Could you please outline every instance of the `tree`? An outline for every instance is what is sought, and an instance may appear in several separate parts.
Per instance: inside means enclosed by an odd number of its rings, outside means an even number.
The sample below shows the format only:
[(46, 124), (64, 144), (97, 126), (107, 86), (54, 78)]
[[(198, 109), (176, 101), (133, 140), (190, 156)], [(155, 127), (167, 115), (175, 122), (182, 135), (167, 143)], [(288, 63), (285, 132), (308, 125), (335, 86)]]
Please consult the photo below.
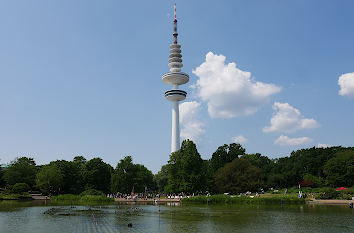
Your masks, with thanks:
[(17, 183), (25, 183), (29, 185), (31, 187), (33, 187), (35, 183), (35, 178), (37, 170), (35, 160), (34, 162), (33, 158), (22, 157), (14, 160), (4, 172), (3, 178), (7, 184), (12, 185), (16, 184)]
[(190, 140), (184, 140), (181, 145), (181, 149), (176, 152), (174, 152), (170, 155), (170, 159), (168, 163), (168, 186), (166, 187), (167, 191), (172, 192), (184, 192), (191, 193), (205, 190), (205, 171), (203, 171), (203, 161), (201, 157), (196, 148), (196, 145)]
[(85, 165), (86, 161), (87, 162), (86, 158), (85, 158), (82, 156), (76, 156), (75, 158), (74, 156), (73, 162), (81, 165)]
[(140, 164), (133, 164), (131, 156), (127, 156), (120, 160), (116, 167), (112, 176), (111, 183), (111, 188), (112, 192), (129, 193), (132, 191), (133, 187), (135, 192), (144, 192), (146, 187), (149, 190), (154, 190), (153, 173), (144, 166)]
[(324, 168), (328, 184), (332, 186), (332, 187), (345, 186), (353, 186), (354, 184), (354, 150), (349, 151), (348, 149), (348, 151), (337, 153), (336, 156), (331, 159), (325, 164)]
[(75, 162), (68, 161), (64, 160), (58, 160), (50, 163), (50, 165), (52, 165), (58, 168), (59, 169), (61, 174), (62, 174), (63, 182), (60, 188), (60, 193), (64, 193), (78, 194), (85, 190), (84, 184), (84, 180), (82, 168), (82, 164)]
[(212, 158), (210, 160), (210, 165), (213, 171), (214, 172), (215, 172), (226, 164), (232, 161), (239, 156), (245, 154), (245, 150), (240, 144), (232, 143), (229, 145), (225, 144), (222, 146), (218, 147), (218, 149), (212, 154)]
[(160, 192), (164, 192), (165, 190), (165, 188), (168, 184), (168, 165), (164, 165), (160, 168), (162, 169), (155, 175), (154, 176), (154, 181), (156, 185), (157, 191)]
[(13, 186), (12, 191), (14, 193), (23, 193), (29, 191), (30, 189), (29, 185), (25, 183), (17, 183)]
[(4, 180), (3, 177), (4, 171), (2, 167), (0, 167), (0, 187), (4, 187), (6, 185)]
[[(322, 179), (326, 177), (324, 167), (327, 162), (334, 157), (340, 152), (350, 151), (354, 150), (354, 148), (335, 147), (321, 148), (314, 148), (303, 149), (291, 152), (291, 155), (288, 157), (284, 157), (277, 159), (273, 160), (274, 162), (267, 177), (274, 177), (273, 175), (277, 174), (281, 174), (282, 178), (280, 187), (286, 187), (297, 186), (300, 181), (304, 180), (304, 175), (311, 175)], [(267, 182), (270, 187), (272, 183), (269, 178)]]
[(109, 193), (110, 189), (111, 173), (113, 169), (112, 168), (109, 164), (104, 163), (101, 158), (94, 158), (85, 163), (85, 165), (84, 178), (86, 182), (86, 189), (94, 189), (99, 190), (105, 193)]
[(49, 164), (51, 165), (47, 165), (43, 166), (37, 174), (36, 179), (36, 184), (39, 189), (45, 194), (48, 194), (53, 193), (58, 194), (60, 189), (63, 189), (64, 183), (63, 175), (59, 167), (58, 167), (54, 164)]
[(265, 156), (263, 156), (259, 153), (254, 153), (256, 154), (245, 154), (241, 156), (241, 158), (246, 159), (254, 166), (260, 168), (260, 178), (263, 184), (262, 183), (262, 187), (267, 183), (270, 173), (274, 166), (274, 161)]
[(248, 191), (254, 191), (258, 190), (260, 186), (259, 181), (260, 169), (252, 165), (248, 160), (240, 158), (241, 159), (235, 158), (232, 162), (227, 164), (222, 168), (217, 171), (215, 175), (215, 181), (217, 189), (220, 193), (228, 192), (229, 193), (238, 193)]

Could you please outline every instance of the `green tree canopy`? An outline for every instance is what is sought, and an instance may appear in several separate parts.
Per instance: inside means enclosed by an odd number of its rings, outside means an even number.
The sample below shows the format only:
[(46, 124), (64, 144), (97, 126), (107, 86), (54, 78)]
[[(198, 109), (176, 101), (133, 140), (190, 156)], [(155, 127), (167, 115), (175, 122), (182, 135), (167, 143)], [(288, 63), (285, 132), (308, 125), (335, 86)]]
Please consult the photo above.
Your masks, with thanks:
[(191, 193), (199, 191), (205, 191), (206, 185), (204, 166), (203, 160), (198, 152), (195, 144), (190, 140), (184, 140), (181, 145), (181, 149), (175, 152), (170, 155), (170, 159), (168, 163), (168, 183), (167, 190), (170, 192), (184, 192)]
[(61, 188), (63, 192), (63, 187), (65, 183), (63, 177), (64, 177), (60, 168), (58, 167), (53, 163), (53, 164), (43, 166), (37, 174), (36, 179), (36, 183), (37, 187), (41, 190), (42, 193), (47, 194), (58, 194)]
[(154, 190), (153, 173), (144, 166), (140, 164), (133, 164), (131, 156), (127, 156), (120, 160), (116, 167), (112, 176), (111, 183), (111, 188), (112, 192), (129, 193), (132, 191), (133, 187), (135, 192), (145, 192), (145, 187), (149, 191)]
[(168, 184), (168, 165), (164, 165), (160, 168), (162, 169), (155, 175), (154, 176), (154, 181), (156, 185), (157, 191), (160, 192), (164, 192), (165, 188)]
[[(269, 177), (274, 177), (273, 174), (280, 174), (283, 178), (280, 187), (289, 187), (298, 185), (299, 182), (303, 180), (305, 175), (311, 175), (315, 177), (323, 178), (325, 177), (324, 168), (325, 164), (339, 152), (350, 151), (354, 150), (354, 148), (334, 147), (322, 148), (318, 148), (314, 147), (312, 148), (304, 149), (293, 151), (289, 157), (284, 157), (274, 160), (275, 164), (269, 173)], [(268, 178), (268, 184), (272, 183)]]
[(240, 159), (236, 158), (232, 162), (227, 164), (222, 168), (217, 171), (215, 175), (215, 183), (218, 191), (221, 193), (227, 192), (228, 193), (238, 193), (248, 191), (257, 191), (260, 187), (260, 169), (252, 165), (248, 160), (241, 158)]
[(63, 193), (79, 194), (80, 193), (85, 189), (84, 184), (84, 179), (83, 175), (82, 164), (75, 162), (63, 160), (58, 160), (50, 163), (50, 165), (57, 167), (62, 175), (63, 181), (62, 185), (60, 187), (60, 192)]
[(94, 189), (99, 190), (105, 193), (109, 193), (110, 191), (111, 173), (113, 169), (112, 168), (109, 164), (104, 163), (101, 158), (93, 158), (85, 163), (84, 178), (86, 182), (86, 189)]
[(15, 193), (21, 193), (29, 191), (30, 189), (29, 185), (25, 183), (16, 183), (12, 188), (12, 192)]
[(214, 172), (215, 172), (226, 164), (232, 161), (240, 156), (245, 154), (245, 150), (240, 144), (232, 143), (229, 145), (225, 144), (222, 146), (218, 147), (218, 149), (213, 153), (211, 158), (210, 161), (210, 165), (213, 171)]
[(4, 172), (3, 178), (7, 184), (12, 185), (16, 184), (17, 183), (25, 183), (29, 185), (31, 187), (33, 187), (35, 183), (36, 172), (37, 172), (36, 164), (33, 158), (23, 157), (19, 158), (18, 158), (11, 162), (11, 163), (8, 167)]
[(86, 161), (87, 162), (86, 158), (85, 158), (82, 156), (76, 156), (75, 158), (74, 156), (73, 162), (81, 165), (85, 165)]
[(337, 153), (336, 156), (331, 159), (325, 164), (325, 168), (324, 168), (328, 184), (332, 186), (332, 187), (345, 186), (353, 186), (354, 184), (354, 150), (352, 151), (348, 151)]

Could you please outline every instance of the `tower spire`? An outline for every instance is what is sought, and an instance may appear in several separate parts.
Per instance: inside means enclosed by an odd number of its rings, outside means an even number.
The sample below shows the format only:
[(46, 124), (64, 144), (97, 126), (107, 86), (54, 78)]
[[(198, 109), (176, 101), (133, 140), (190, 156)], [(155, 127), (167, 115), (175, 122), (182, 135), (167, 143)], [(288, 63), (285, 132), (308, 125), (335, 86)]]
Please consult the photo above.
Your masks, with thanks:
[(176, 9), (176, 2), (174, 5), (174, 31), (173, 35), (174, 39), (174, 44), (177, 44), (177, 39), (178, 35), (177, 30), (177, 24)]

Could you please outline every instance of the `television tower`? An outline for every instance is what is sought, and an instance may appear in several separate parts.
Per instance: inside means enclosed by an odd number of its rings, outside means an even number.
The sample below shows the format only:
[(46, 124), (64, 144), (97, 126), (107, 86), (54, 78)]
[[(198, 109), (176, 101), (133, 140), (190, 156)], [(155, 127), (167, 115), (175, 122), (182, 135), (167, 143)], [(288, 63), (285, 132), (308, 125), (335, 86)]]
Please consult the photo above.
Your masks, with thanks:
[(165, 92), (166, 99), (172, 102), (172, 128), (171, 149), (171, 153), (176, 151), (180, 149), (180, 143), (179, 120), (179, 101), (186, 99), (187, 92), (179, 89), (179, 85), (183, 85), (189, 82), (189, 78), (188, 74), (181, 72), (182, 62), (181, 45), (178, 44), (177, 39), (178, 35), (177, 30), (176, 5), (175, 3), (174, 8), (174, 34), (173, 32), (174, 42), (170, 46), (169, 64), (167, 65), (170, 67), (170, 71), (162, 76), (162, 81), (167, 84), (172, 86), (172, 89)]

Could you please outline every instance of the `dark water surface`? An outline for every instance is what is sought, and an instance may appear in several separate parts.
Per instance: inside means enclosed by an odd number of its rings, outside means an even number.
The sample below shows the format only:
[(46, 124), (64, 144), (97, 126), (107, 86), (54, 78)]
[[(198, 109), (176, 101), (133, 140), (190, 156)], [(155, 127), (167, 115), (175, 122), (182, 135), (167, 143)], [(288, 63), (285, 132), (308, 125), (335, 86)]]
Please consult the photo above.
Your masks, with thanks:
[[(88, 233), (101, 232), (105, 233), (122, 232), (186, 232), (190, 233), (197, 232), (322, 232), (354, 232), (354, 211), (347, 206), (299, 205), (221, 205), (215, 206), (200, 205), (196, 206), (186, 205), (177, 206), (163, 205), (125, 205), (121, 204), (107, 205), (76, 206), (52, 204), (41, 202), (30, 202), (0, 201), (0, 232), (11, 232), (46, 233), (51, 232), (56, 233), (79, 233), (83, 232)], [(128, 227), (128, 223), (132, 223), (132, 228)]]

